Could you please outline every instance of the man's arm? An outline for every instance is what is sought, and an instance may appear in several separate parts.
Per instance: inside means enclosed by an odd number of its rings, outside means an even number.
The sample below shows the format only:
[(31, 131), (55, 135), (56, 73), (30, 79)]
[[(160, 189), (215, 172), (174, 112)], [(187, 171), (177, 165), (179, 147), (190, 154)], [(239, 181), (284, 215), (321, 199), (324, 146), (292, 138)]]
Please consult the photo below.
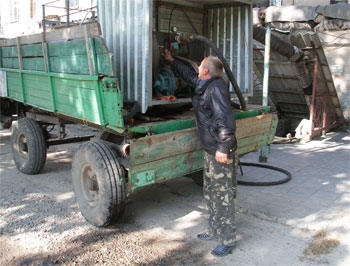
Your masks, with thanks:
[(165, 60), (171, 64), (175, 70), (190, 86), (194, 88), (197, 86), (198, 78), (198, 74), (193, 68), (188, 66), (179, 60), (172, 57), (171, 53), (169, 51), (162, 53), (162, 54)]

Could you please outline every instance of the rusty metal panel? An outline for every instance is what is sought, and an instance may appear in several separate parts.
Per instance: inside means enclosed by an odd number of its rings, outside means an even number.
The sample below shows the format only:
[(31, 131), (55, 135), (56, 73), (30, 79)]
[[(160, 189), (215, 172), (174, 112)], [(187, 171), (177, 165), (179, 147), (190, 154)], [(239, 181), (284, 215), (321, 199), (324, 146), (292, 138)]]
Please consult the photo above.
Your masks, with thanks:
[[(207, 34), (209, 39), (211, 39), (222, 52), (230, 67), (243, 94), (247, 95), (251, 95), (252, 91), (252, 11), (250, 5), (235, 5), (233, 6), (218, 6), (208, 7), (208, 23)], [(234, 91), (231, 85), (229, 90), (234, 93)], [(207, 54), (212, 54), (210, 49)]]
[(114, 57), (114, 62), (115, 74), (120, 80), (120, 86), (124, 94), (125, 100), (132, 101), (136, 101), (141, 105), (142, 113), (146, 111), (149, 103), (152, 91), (152, 75), (148, 75), (152, 72), (152, 24), (152, 0), (146, 0), (122, 1), (118, 0), (98, 0), (98, 16), (101, 26), (102, 34), (110, 51)]

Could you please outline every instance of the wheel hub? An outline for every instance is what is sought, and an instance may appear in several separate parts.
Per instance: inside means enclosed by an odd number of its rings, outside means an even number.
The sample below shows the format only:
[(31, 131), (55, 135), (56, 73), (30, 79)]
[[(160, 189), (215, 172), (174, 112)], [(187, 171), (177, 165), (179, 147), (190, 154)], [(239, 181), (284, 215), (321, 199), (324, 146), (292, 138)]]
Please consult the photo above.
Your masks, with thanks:
[(26, 137), (25, 138), (24, 134), (21, 134), (18, 138), (18, 152), (20, 156), (24, 159), (27, 157), (28, 151), (28, 147)]
[(87, 201), (90, 206), (96, 206), (99, 200), (99, 190), (98, 179), (95, 172), (93, 170), (90, 165), (88, 165), (83, 168), (81, 179), (81, 185), (83, 194), (86, 201)]

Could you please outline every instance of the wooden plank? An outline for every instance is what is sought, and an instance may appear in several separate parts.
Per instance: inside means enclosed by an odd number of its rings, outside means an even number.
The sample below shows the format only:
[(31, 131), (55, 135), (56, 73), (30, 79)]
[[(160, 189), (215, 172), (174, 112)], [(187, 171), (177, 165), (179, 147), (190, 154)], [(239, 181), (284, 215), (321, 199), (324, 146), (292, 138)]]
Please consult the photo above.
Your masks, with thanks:
[(43, 57), (43, 55), (42, 51), (41, 44), (28, 44), (24, 45), (21, 45), (22, 58), (23, 57)]
[(111, 77), (116, 75), (114, 75), (113, 66), (113, 58), (111, 54), (97, 54), (97, 64), (98, 74), (102, 74)]
[(3, 58), (10, 58), (14, 57), (16, 58), (18, 57), (17, 46), (12, 46), (10, 47), (2, 47), (2, 54)]
[(3, 58), (2, 63), (3, 64), (2, 67), (5, 68), (15, 69), (19, 69), (19, 64), (17, 56), (16, 58)]
[(169, 179), (185, 175), (190, 173), (195, 172), (203, 168), (203, 154), (202, 150), (198, 150), (187, 153), (180, 154), (170, 157), (152, 161), (148, 163), (136, 165), (131, 166), (129, 172), (129, 177), (131, 181), (131, 185), (133, 190), (139, 187), (154, 183), (162, 182)]
[(83, 40), (76, 40), (68, 41), (63, 40), (56, 42), (52, 43), (48, 43), (49, 56), (51, 57), (58, 56), (63, 56), (86, 55), (87, 51), (86, 52), (85, 41)]
[(267, 145), (270, 144), (269, 140), (269, 136), (265, 135), (261, 135), (257, 136), (252, 136), (240, 139), (238, 143), (238, 148), (237, 153), (241, 156), (245, 154), (253, 151), (257, 151), (262, 147)]
[(88, 62), (89, 70), (89, 74), (91, 75), (95, 74), (95, 65), (97, 65), (93, 63), (92, 53), (91, 48), (91, 43), (89, 39), (89, 37), (90, 37), (88, 32), (85, 28), (84, 30), (84, 36), (86, 51), (87, 58)]
[[(83, 38), (85, 29), (86, 28), (90, 36), (101, 36), (101, 31), (99, 23), (92, 23), (90, 24), (84, 24), (80, 26), (74, 26), (69, 28), (65, 28), (45, 33), (45, 41), (49, 42), (61, 40), (65, 40), (79, 38)], [(41, 43), (42, 39), (41, 33), (32, 35), (17, 37), (20, 39), (20, 43), (23, 44)], [(16, 38), (12, 39), (8, 39), (0, 40), (0, 46), (13, 46), (17, 44)]]
[[(186, 175), (188, 173), (202, 169), (203, 165), (203, 154), (202, 150), (196, 150), (190, 152), (177, 154), (166, 157), (159, 156), (160, 158), (140, 164), (131, 165), (129, 173), (129, 177), (131, 181), (132, 189), (159, 182), (178, 176)], [(270, 115), (271, 120), (272, 119), (269, 130), (262, 134), (242, 138), (238, 140), (238, 154), (241, 155), (258, 149), (272, 142), (274, 135), (273, 127), (276, 127), (277, 123), (277, 115)], [(194, 132), (195, 128), (183, 131)], [(148, 138), (153, 143), (154, 136)], [(243, 121), (247, 119), (242, 119)]]
[(43, 57), (40, 57), (36, 58), (23, 58), (23, 69), (26, 70), (43, 71), (45, 71), (45, 66)]
[[(131, 146), (130, 161), (131, 165), (136, 165), (145, 163), (179, 154), (201, 149), (201, 147), (196, 128), (192, 128), (188, 129), (167, 133), (131, 140)], [(266, 114), (254, 117), (236, 120), (237, 126), (237, 130), (236, 135), (239, 143), (241, 138), (252, 136), (252, 140), (258, 141), (257, 143), (253, 142), (249, 144), (254, 148), (259, 146), (262, 142), (258, 137), (262, 135), (270, 135), (273, 122), (277, 119), (275, 114)]]
[(61, 73), (82, 74), (89, 75), (89, 70), (88, 63), (86, 55), (77, 55), (73, 56), (63, 56), (51, 57), (49, 58), (50, 70), (52, 72)]
[(201, 148), (196, 128), (189, 129), (173, 132), (167, 133), (131, 140), (130, 164), (132, 165), (136, 165), (145, 163), (173, 156), (177, 154), (181, 154), (196, 150), (200, 150)]
[[(40, 34), (41, 39), (41, 43), (25, 44), (19, 43), (14, 46), (10, 46), (2, 47), (2, 57), (7, 59), (2, 61), (2, 67), (7, 68), (21, 69), (47, 72), (51, 71), (57, 73), (65, 73), (89, 75), (94, 75), (103, 74), (109, 76), (113, 76), (114, 74), (112, 58), (104, 42), (103, 38), (97, 37), (90, 38), (91, 33), (89, 32), (87, 27), (82, 27), (85, 31), (85, 39), (62, 40), (54, 42), (46, 43), (44, 34)], [(13, 62), (12, 58), (16, 58), (17, 62)], [(20, 37), (15, 40), (22, 41)]]
[(94, 37), (95, 50), (97, 54), (108, 54), (109, 52), (107, 47), (103, 38), (99, 37)]

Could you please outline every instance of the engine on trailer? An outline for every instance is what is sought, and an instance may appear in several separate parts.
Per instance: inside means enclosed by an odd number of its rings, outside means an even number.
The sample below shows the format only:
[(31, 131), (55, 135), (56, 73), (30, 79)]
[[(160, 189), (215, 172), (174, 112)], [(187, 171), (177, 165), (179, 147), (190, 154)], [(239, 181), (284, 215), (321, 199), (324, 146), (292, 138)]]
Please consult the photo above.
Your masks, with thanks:
[(195, 50), (190, 46), (188, 42), (178, 42), (175, 40), (176, 32), (169, 33), (155, 32), (153, 35), (153, 96), (159, 100), (163, 100), (174, 101), (179, 98), (190, 98), (192, 95), (192, 89), (174, 72), (169, 64), (165, 62), (162, 56), (161, 57), (162, 50), (166, 49), (170, 50), (173, 56), (197, 70), (199, 64), (200, 56), (197, 56), (199, 60), (189, 59), (193, 57), (190, 49)]

